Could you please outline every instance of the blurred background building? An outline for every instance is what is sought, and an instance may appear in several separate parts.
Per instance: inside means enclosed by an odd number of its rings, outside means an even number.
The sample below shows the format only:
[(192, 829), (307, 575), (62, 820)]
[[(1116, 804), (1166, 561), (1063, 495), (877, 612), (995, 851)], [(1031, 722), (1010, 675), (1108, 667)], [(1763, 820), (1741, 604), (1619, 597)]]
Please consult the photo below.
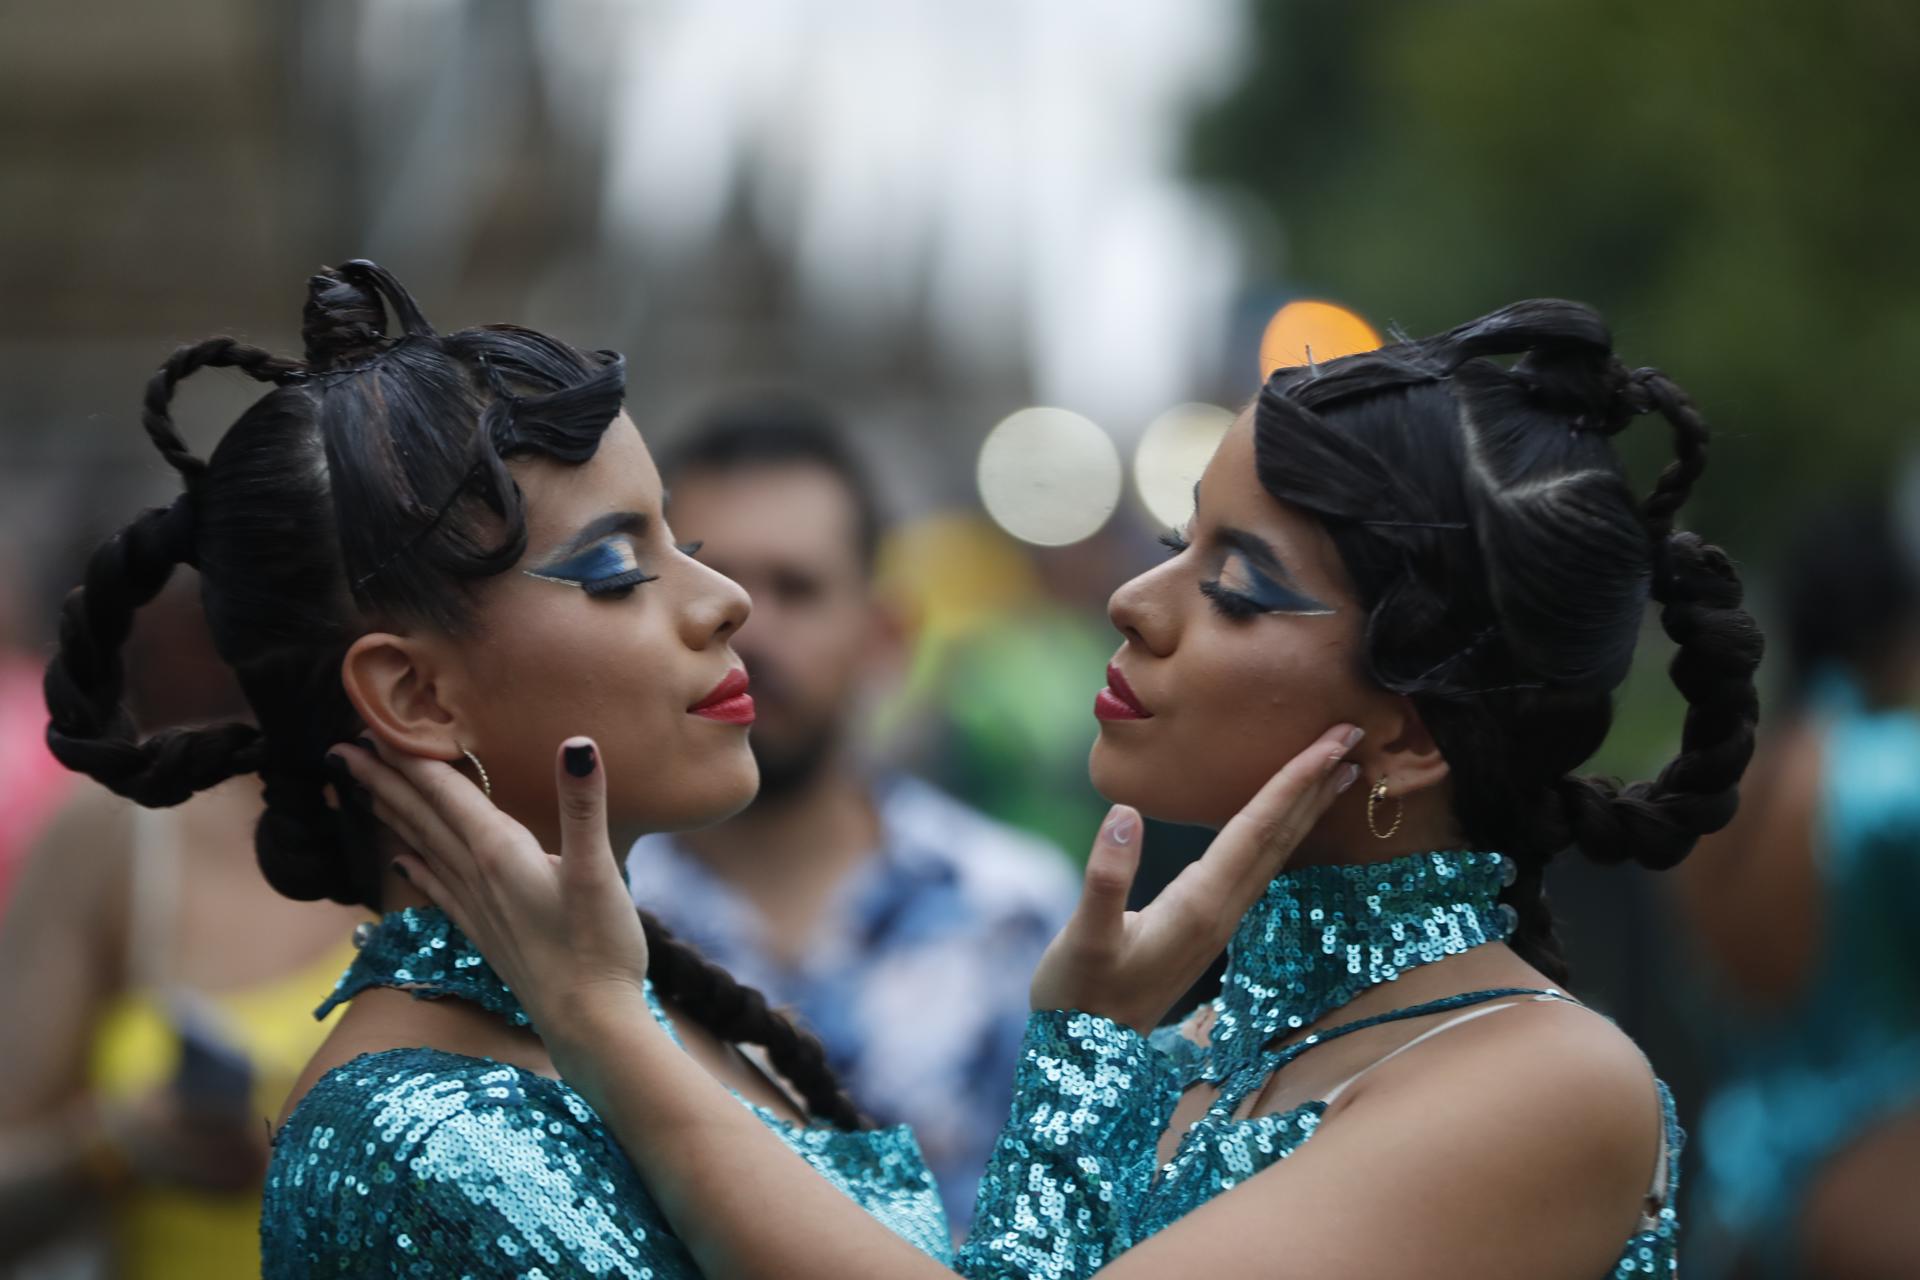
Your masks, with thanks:
[[(507, 318), (628, 355), (633, 415), (661, 440), (716, 394), (753, 386), (790, 387), (837, 407), (857, 428), (901, 525), (886, 564), (924, 623), (909, 687), (875, 717), (897, 751), (988, 810), (1083, 850), (1103, 807), (1084, 779), (1090, 700), (1114, 641), (1100, 610), (1109, 589), (1145, 563), (1225, 419), (1287, 350), (1332, 355), (1372, 331), (1429, 332), (1522, 296), (1574, 296), (1603, 308), (1630, 363), (1659, 363), (1691, 390), (1718, 427), (1711, 473), (1685, 518), (1741, 558), (1764, 613), (1774, 561), (1802, 511), (1900, 468), (1920, 414), (1911, 368), (1920, 346), (1920, 171), (1909, 154), (1920, 103), (1920, 10), (1900, 0), (1762, 6), (1617, 0), (1326, 3), (1322, 0), (740, 0), (722, 5), (683, 0), (0, 0), (0, 643), (16, 675), (41, 660), (56, 602), (94, 541), (172, 483), (139, 434), (143, 379), (172, 346), (218, 331), (296, 350), (303, 278), (319, 265), (367, 255), (398, 271), (442, 329)], [(1579, 988), (1639, 1036), (1685, 1103), (1704, 1096), (1715, 1064), (1691, 1028), (1714, 986), (1679, 944), (1660, 886), (1637, 871), (1554, 869)], [(1662, 675), (1665, 641), (1654, 625), (1598, 769), (1644, 777), (1673, 754), (1682, 710)], [(0, 893), (53, 788), (26, 749), (0, 780)], [(178, 417), (204, 448), (256, 391), (240, 376), (208, 375), (186, 390)], [(1622, 441), (1649, 478), (1669, 448), (1649, 427)], [(1, 697), (0, 761), (36, 730)], [(1169, 861), (1194, 839), (1156, 832)]]

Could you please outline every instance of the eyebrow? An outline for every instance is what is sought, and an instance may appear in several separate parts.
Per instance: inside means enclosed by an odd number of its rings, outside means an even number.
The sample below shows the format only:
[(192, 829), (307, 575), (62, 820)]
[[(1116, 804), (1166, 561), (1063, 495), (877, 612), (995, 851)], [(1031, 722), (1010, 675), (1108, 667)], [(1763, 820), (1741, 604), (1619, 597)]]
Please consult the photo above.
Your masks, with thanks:
[(549, 562), (565, 558), (614, 533), (627, 533), (638, 539), (644, 537), (649, 524), (649, 517), (643, 513), (624, 511), (605, 514), (590, 521), (568, 540), (545, 558)]
[[(1284, 564), (1270, 543), (1264, 539), (1248, 531), (1228, 526), (1222, 526), (1213, 532), (1214, 540), (1230, 549), (1239, 551), (1265, 570), (1298, 589), (1300, 585)], [(1199, 508), (1201, 483), (1197, 479), (1193, 486), (1194, 507), (1196, 516)]]
[(1213, 540), (1228, 549), (1240, 552), (1269, 574), (1297, 587), (1297, 581), (1281, 560), (1270, 543), (1249, 531), (1221, 525), (1213, 531)]

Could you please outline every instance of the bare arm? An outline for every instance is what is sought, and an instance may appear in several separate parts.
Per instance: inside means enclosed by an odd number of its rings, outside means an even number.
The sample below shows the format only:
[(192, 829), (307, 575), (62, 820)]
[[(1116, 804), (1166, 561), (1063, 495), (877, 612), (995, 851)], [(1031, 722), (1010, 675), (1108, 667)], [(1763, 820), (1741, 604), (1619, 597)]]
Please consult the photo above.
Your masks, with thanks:
[[(645, 1011), (639, 983), (646, 951), (605, 833), (603, 769), (574, 780), (555, 761), (564, 851), (552, 858), (451, 770), (434, 762), (335, 748), (376, 796), (376, 813), (415, 851), (398, 865), (478, 943), (529, 1009), (563, 1074), (592, 1100), (633, 1158), (662, 1207), (710, 1274), (900, 1275), (951, 1274), (896, 1239), (821, 1180), (669, 1043)], [(1235, 923), (1356, 770), (1342, 760), (1359, 735), (1341, 725), (1287, 766), (1221, 834), (1210, 850), (1143, 913), (1124, 910), (1138, 856), (1140, 822), (1132, 810), (1117, 809), (1094, 846), (1080, 909), (1044, 958), (1033, 991), (1037, 1008), (1102, 1007), (1136, 1027), (1149, 1027), (1224, 945)], [(1083, 1194), (1088, 1212), (1056, 1220), (1084, 1235), (1113, 1226), (1111, 1197)], [(1075, 1134), (1075, 1150), (1055, 1153), (1066, 1172), (1104, 1159), (1096, 1135)], [(1075, 1275), (1088, 1274), (1117, 1242), (1109, 1230), (1105, 1240), (1076, 1251)], [(781, 1204), (777, 1229), (761, 1230), (768, 1204)], [(983, 1267), (1004, 1267), (1005, 1260), (986, 1252)], [(745, 1230), (736, 1212), (760, 1219)]]
[(0, 1020), (10, 1039), (0, 1058), (0, 1258), (11, 1257), (58, 1234), (90, 1206), (132, 1182), (165, 1184), (228, 1193), (256, 1185), (265, 1162), (266, 1146), (257, 1128), (236, 1118), (195, 1115), (165, 1081), (131, 1097), (98, 1098), (88, 1089), (89, 1060), (102, 1018), (125, 987), (130, 872), (134, 853), (130, 806), (96, 787), (84, 785), (33, 850), (0, 928)]
[[(1143, 1280), (1196, 1269), (1213, 1280), (1323, 1276), (1585, 1277), (1601, 1272), (1632, 1233), (1657, 1152), (1660, 1119), (1646, 1066), (1628, 1040), (1585, 1013), (1542, 1035), (1544, 1008), (1506, 1015), (1506, 1025), (1460, 1032), (1373, 1075), (1296, 1156), (1282, 1161), (1118, 1257), (1071, 1251), (1034, 1268), (1015, 1256), (972, 1255), (962, 1272), (976, 1280), (1022, 1280), (1035, 1273)], [(526, 1003), (562, 1074), (588, 1097), (623, 1145), (666, 1215), (708, 1275), (813, 1279), (929, 1280), (954, 1273), (888, 1232), (811, 1170), (668, 1039), (647, 1013), (640, 985), (646, 951), (605, 832), (603, 771), (572, 780), (555, 760), (564, 849), (551, 857), (448, 767), (435, 762), (375, 757), (346, 749), (354, 774), (376, 793), (376, 812), (413, 850), (398, 865), (474, 939)], [(1094, 847), (1082, 905), (1035, 977), (1036, 1006), (1112, 1005), (1129, 1025), (1144, 1026), (1176, 994), (1279, 866), (1329, 798), (1285, 770), (1164, 898), (1140, 914), (1122, 911), (1138, 848), (1111, 822)], [(1304, 774), (1330, 780), (1335, 758), (1303, 765)], [(1069, 1166), (1084, 1169), (1099, 1151), (1069, 1152)], [(1032, 1195), (1058, 1194), (1058, 1178)]]
[(7, 1028), (8, 1044), (0, 1059), (0, 1258), (12, 1257), (53, 1236), (96, 1198), (100, 1185), (88, 1156), (100, 1152), (99, 1117), (85, 1090), (87, 1056), (95, 1021), (120, 984), (116, 950), (109, 941), (117, 903), (125, 899), (126, 816), (108, 796), (89, 787), (71, 801), (31, 851), (0, 927), (0, 1026)]
[[(1211, 1280), (1300, 1280), (1322, 1276), (1480, 1280), (1490, 1276), (1585, 1280), (1605, 1272), (1633, 1231), (1657, 1150), (1659, 1117), (1650, 1078), (1633, 1047), (1599, 1021), (1553, 1038), (1515, 1034), (1525, 1016), (1588, 1017), (1572, 1009), (1517, 1013), (1509, 1026), (1377, 1085), (1326, 1125), (1303, 1149), (1092, 1272), (1105, 1280), (1158, 1280), (1169, 1275), (1200, 1274)], [(637, 1015), (583, 1030), (603, 1047), (587, 1057), (626, 1064), (623, 1077), (650, 1081), (646, 1090), (584, 1081), (616, 1133), (645, 1135), (632, 1153), (657, 1201), (708, 1273), (752, 1277), (929, 1279), (954, 1274), (887, 1232), (816, 1176)], [(975, 1280), (1025, 1280), (1031, 1272), (997, 1269), (992, 1258), (978, 1257), (961, 1272)]]

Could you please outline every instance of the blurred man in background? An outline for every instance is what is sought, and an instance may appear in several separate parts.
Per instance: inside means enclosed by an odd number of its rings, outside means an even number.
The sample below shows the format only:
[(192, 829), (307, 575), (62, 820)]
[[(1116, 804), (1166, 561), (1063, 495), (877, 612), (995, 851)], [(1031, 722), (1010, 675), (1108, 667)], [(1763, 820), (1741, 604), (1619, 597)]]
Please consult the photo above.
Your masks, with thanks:
[(646, 836), (633, 849), (628, 870), (635, 898), (738, 977), (797, 1010), (821, 1037), (856, 1101), (877, 1120), (912, 1125), (942, 1188), (956, 1233), (971, 1216), (974, 1188), (995, 1135), (1005, 1121), (1014, 1058), (1028, 1010), (1026, 989), (1040, 954), (1073, 906), (1076, 880), (1057, 848), (983, 816), (923, 781), (864, 762), (857, 734), (864, 697), (902, 658), (905, 627), (876, 591), (874, 572), (881, 530), (876, 494), (847, 442), (821, 412), (802, 403), (763, 398), (715, 412), (662, 460), (675, 536), (704, 542), (700, 557), (747, 588), (755, 612), (734, 643), (750, 672), (758, 714), (750, 739), (762, 775), (759, 796), (746, 812), (721, 826), (680, 836)]

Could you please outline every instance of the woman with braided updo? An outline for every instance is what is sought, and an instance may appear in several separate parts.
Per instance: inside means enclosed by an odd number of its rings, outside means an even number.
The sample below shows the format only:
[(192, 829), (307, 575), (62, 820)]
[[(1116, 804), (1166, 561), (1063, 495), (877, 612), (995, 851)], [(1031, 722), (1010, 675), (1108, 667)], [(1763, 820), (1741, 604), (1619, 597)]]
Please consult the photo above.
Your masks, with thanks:
[[(636, 834), (712, 822), (743, 807), (757, 782), (745, 735), (753, 704), (729, 641), (750, 612), (745, 593), (671, 541), (657, 473), (623, 403), (625, 362), (508, 325), (437, 334), (390, 273), (359, 260), (312, 278), (305, 315), (306, 360), (286, 360), (222, 337), (176, 352), (149, 385), (143, 424), (185, 486), (173, 505), (144, 514), (99, 550), (63, 611), (59, 651), (46, 672), (51, 748), (64, 763), (145, 806), (168, 806), (239, 775), (258, 774), (265, 798), (255, 843), (266, 881), (289, 898), (362, 904), (385, 912), (321, 1011), (352, 1001), (298, 1083), (275, 1137), (261, 1228), (265, 1275), (514, 1274), (691, 1277), (699, 1273), (594, 1111), (560, 1079), (527, 1012), (461, 934), (394, 871), (383, 809), (326, 752), (349, 738), (388, 755), (462, 763), (468, 778), (447, 777), (551, 841), (557, 839), (556, 777), (607, 777), (610, 815)], [(867, 1129), (830, 1074), (817, 1043), (648, 919), (651, 1017), (777, 1141), (901, 1236), (944, 1257), (945, 1219), (910, 1133)], [(244, 691), (255, 722), (137, 734), (121, 706), (121, 648), (135, 613), (181, 564), (197, 567), (212, 640)], [(235, 367), (272, 386), (201, 460), (189, 451), (169, 416), (176, 383), (204, 366)]]
[[(1114, 593), (1109, 614), (1124, 639), (1096, 702), (1093, 780), (1117, 804), (1095, 841), (1080, 909), (1041, 962), (1013, 1103), (955, 1268), (966, 1277), (1591, 1277), (1674, 1273), (1679, 1136), (1670, 1099), (1631, 1040), (1567, 997), (1541, 878), (1556, 855), (1668, 868), (1735, 813), (1736, 786), (1753, 747), (1760, 640), (1728, 557), (1674, 522), (1705, 461), (1707, 429), (1683, 392), (1660, 372), (1623, 366), (1598, 315), (1577, 303), (1522, 302), (1436, 337), (1273, 375), (1206, 467), (1190, 527), (1169, 537), (1172, 558)], [(823, 1194), (660, 1036), (630, 973), (649, 953), (607, 859), (597, 776), (566, 785), (573, 814), (559, 854), (417, 761), (396, 769), (354, 750), (343, 753), (408, 835), (403, 865), (471, 934), (532, 1009), (556, 1058), (619, 1133), (676, 1229), (711, 1275), (908, 1279), (951, 1274)], [(1671, 675), (1689, 703), (1678, 755), (1654, 780), (1626, 786), (1574, 772), (1601, 745), (1651, 597), (1678, 649)], [(1137, 810), (1220, 831), (1207, 853), (1141, 913), (1123, 909), (1139, 850)], [(1609, 438), (1650, 412), (1671, 425), (1677, 456), (1644, 500), (1631, 491)], [(1154, 1029), (1160, 1015), (1224, 945), (1230, 958), (1220, 996), (1180, 1026)]]

